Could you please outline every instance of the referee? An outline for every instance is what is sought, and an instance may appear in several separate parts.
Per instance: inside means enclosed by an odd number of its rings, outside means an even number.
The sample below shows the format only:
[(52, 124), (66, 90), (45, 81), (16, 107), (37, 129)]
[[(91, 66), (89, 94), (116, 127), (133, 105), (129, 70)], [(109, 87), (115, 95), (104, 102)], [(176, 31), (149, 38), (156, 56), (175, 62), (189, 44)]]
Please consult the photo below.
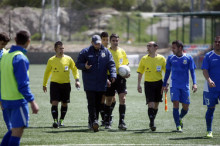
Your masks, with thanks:
[(145, 81), (144, 83), (146, 100), (146, 104), (148, 104), (148, 114), (150, 121), (150, 122), (149, 126), (152, 131), (156, 131), (156, 127), (154, 123), (155, 118), (158, 111), (159, 102), (162, 102), (162, 76), (162, 71), (166, 72), (165, 71), (166, 59), (161, 55), (156, 53), (158, 46), (154, 41), (152, 41), (147, 44), (147, 46), (148, 54), (142, 57), (137, 70), (138, 76), (138, 82), (137, 89), (139, 93), (142, 93), (142, 88), (140, 84), (141, 84), (142, 75), (145, 74)]
[[(77, 67), (76, 67), (74, 62), (70, 56), (64, 55), (64, 49), (63, 44), (61, 41), (57, 41), (54, 46), (56, 54), (55, 56), (51, 57), (48, 61), (44, 75), (43, 86), (43, 91), (47, 93), (47, 82), (51, 74), (50, 91), (50, 101), (52, 105), (51, 109), (51, 113), (54, 120), (53, 126), (54, 128), (58, 128), (60, 126), (64, 126), (63, 121), (67, 111), (68, 105), (70, 101), (70, 94), (71, 90), (70, 79), (70, 68), (72, 71), (72, 73), (75, 79), (75, 84), (76, 88), (80, 88), (79, 75)], [(59, 121), (58, 120), (58, 104), (61, 100), (61, 113)]]

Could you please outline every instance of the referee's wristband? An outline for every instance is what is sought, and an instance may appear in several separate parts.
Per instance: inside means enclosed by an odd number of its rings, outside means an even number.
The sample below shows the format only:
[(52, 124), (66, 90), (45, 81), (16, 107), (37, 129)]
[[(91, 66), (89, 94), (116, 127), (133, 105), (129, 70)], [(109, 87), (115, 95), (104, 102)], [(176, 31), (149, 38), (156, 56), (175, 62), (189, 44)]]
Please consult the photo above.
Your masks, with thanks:
[(76, 82), (80, 81), (78, 80), (80, 79), (75, 79)]

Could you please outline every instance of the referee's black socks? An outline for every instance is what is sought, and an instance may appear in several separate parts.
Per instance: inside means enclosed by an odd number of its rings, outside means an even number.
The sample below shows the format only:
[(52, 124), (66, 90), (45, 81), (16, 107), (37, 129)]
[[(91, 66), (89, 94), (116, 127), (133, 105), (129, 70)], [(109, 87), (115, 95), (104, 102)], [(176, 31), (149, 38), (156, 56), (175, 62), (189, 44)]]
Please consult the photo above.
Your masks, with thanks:
[(61, 106), (61, 114), (60, 119), (64, 119), (67, 112), (68, 106), (64, 107), (65, 106)]
[(120, 104), (119, 107), (119, 114), (120, 118), (119, 123), (122, 124), (120, 123), (124, 122), (125, 114), (126, 109), (126, 105), (125, 104), (123, 105)]
[(148, 108), (148, 114), (150, 121), (151, 126), (154, 125), (155, 113), (154, 109), (152, 108)]
[(51, 109), (51, 113), (54, 120), (58, 120), (58, 107), (56, 106), (52, 106)]

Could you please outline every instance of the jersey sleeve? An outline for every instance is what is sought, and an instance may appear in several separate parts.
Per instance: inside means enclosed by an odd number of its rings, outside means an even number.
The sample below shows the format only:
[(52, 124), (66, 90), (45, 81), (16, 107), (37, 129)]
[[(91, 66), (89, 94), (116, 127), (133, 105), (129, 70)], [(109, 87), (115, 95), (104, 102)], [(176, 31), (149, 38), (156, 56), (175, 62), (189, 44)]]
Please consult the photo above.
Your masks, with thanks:
[(166, 63), (166, 67), (165, 65), (166, 69), (164, 79), (163, 86), (166, 86), (168, 80), (170, 75), (171, 69), (171, 60), (170, 62), (171, 56), (168, 56)]
[(47, 87), (45, 86), (47, 86), (47, 82), (51, 73), (52, 68), (51, 64), (51, 60), (49, 58), (46, 68), (44, 75), (43, 84), (43, 86)]
[(17, 55), (13, 58), (13, 59), (14, 76), (15, 76), (17, 83), (19, 92), (21, 93), (28, 102), (30, 102), (34, 100), (34, 96), (31, 92), (30, 87), (29, 83), (30, 84), (28, 72), (29, 68), (29, 64), (28, 63), (28, 67), (25, 62), (28, 62), (29, 63), (26, 57), (23, 56), (25, 55), (19, 55), (21, 54)]
[(201, 69), (205, 69), (208, 70), (209, 68), (208, 58), (207, 55), (206, 55), (203, 60), (202, 66)]
[(70, 68), (72, 71), (72, 73), (74, 77), (74, 79), (79, 79), (79, 73), (74, 61), (73, 62), (72, 58), (70, 58)]
[(166, 70), (171, 70), (171, 56), (168, 56), (166, 63)]
[(143, 61), (144, 63), (144, 58), (142, 56), (142, 60), (141, 58), (137, 71), (139, 73), (144, 74), (144, 65)]
[(196, 69), (196, 65), (195, 64), (192, 56), (190, 56), (190, 70), (192, 70)]

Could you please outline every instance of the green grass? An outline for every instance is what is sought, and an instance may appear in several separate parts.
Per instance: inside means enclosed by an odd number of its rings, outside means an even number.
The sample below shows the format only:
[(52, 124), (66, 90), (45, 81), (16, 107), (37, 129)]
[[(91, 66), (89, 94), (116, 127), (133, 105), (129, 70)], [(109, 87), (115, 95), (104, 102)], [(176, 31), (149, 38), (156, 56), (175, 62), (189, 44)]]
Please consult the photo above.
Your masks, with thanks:
[[(102, 126), (99, 132), (95, 133), (87, 129), (87, 121), (88, 117), (86, 96), (82, 87), (79, 91), (74, 88), (72, 84), (71, 100), (65, 120), (65, 127), (63, 128), (55, 129), (51, 128), (52, 124), (52, 117), (50, 113), (49, 93), (43, 93), (42, 88), (43, 75), (46, 65), (30, 65), (30, 82), (32, 91), (35, 95), (36, 100), (40, 108), (39, 114), (36, 115), (30, 114), (30, 127), (25, 131), (21, 141), (21, 145), (55, 145), (68, 144), (72, 145), (81, 144), (113, 144), (117, 145), (122, 144), (133, 144), (172, 145), (176, 144), (185, 145), (183, 144), (194, 145), (198, 144), (201, 145), (213, 145), (220, 144), (220, 125), (219, 127), (220, 113), (218, 104), (215, 112), (213, 124), (213, 131), (214, 139), (203, 139), (206, 133), (205, 116), (206, 106), (202, 106), (202, 92), (204, 79), (200, 70), (196, 70), (198, 86), (198, 92), (194, 94), (191, 94), (191, 103), (189, 113), (184, 119), (184, 126), (183, 133), (177, 133), (173, 131), (176, 130), (172, 114), (172, 104), (168, 95), (168, 112), (164, 112), (164, 103), (161, 103), (156, 119), (157, 131), (152, 133), (149, 129), (149, 121), (147, 115), (147, 107), (145, 104), (145, 98), (144, 93), (140, 94), (136, 91), (137, 77), (136, 68), (131, 68), (132, 72), (127, 84), (128, 92), (126, 102), (127, 107), (126, 116), (127, 131), (119, 131), (117, 127), (118, 125), (118, 97), (117, 100), (117, 104), (114, 111), (114, 122), (111, 130), (105, 130)], [(2, 113), (0, 113), (0, 141), (7, 130), (5, 125), (3, 124)], [(72, 83), (73, 83), (73, 79), (71, 76)]]

